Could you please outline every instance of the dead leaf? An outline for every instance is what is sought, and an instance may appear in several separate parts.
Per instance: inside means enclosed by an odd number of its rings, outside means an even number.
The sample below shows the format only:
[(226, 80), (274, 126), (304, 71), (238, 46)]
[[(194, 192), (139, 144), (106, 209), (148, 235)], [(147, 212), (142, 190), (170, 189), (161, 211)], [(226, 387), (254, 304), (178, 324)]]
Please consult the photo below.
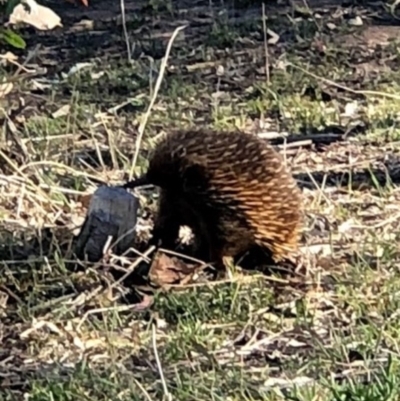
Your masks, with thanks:
[(142, 294), (143, 296), (142, 301), (136, 304), (135, 305), (134, 310), (137, 311), (142, 311), (147, 309), (151, 307), (154, 302), (154, 297), (146, 294)]
[(13, 84), (11, 82), (8, 82), (0, 84), (0, 98), (2, 98), (6, 96), (6, 95), (10, 93), (13, 88)]
[(162, 287), (174, 284), (182, 284), (188, 282), (193, 276), (196, 270), (193, 265), (187, 264), (175, 257), (170, 257), (164, 254), (165, 253), (158, 252), (154, 258), (151, 266), (149, 272), (149, 278), (151, 282), (158, 286)]
[(81, 62), (83, 63), (78, 63), (76, 64), (72, 67), (71, 68), (67, 74), (64, 74), (65, 77), (70, 76), (74, 74), (75, 74), (81, 70), (92, 66), (94, 64), (87, 62)]
[(90, 204), (93, 195), (91, 192), (90, 194), (86, 194), (78, 196), (77, 198), (77, 202), (80, 202), (84, 208), (88, 208)]
[(9, 18), (9, 24), (25, 23), (34, 27), (41, 30), (49, 30), (53, 29), (58, 26), (62, 26), (60, 17), (50, 9), (46, 7), (40, 5), (34, 0), (24, 0), (24, 3), (21, 3), (16, 6), (13, 11)]
[(271, 37), (272, 38), (268, 39), (268, 44), (272, 44), (273, 45), (277, 43), (279, 41), (280, 37), (278, 34), (273, 31), (269, 29), (268, 28), (267, 32)]
[(355, 18), (352, 18), (348, 20), (348, 24), (352, 26), (361, 26), (363, 25), (363, 21), (360, 16), (356, 16)]
[(11, 52), (7, 52), (4, 54), (0, 55), (0, 64), (2, 65), (6, 65), (8, 61), (9, 62), (15, 62), (18, 60), (18, 56), (17, 56)]
[(82, 20), (76, 23), (70, 28), (70, 32), (79, 32), (87, 30), (93, 30), (94, 28), (94, 21), (87, 19), (82, 19)]
[(58, 110), (53, 113), (52, 112), (52, 117), (55, 118), (57, 118), (68, 115), (70, 111), (71, 106), (68, 104), (66, 104), (58, 109)]
[(346, 103), (345, 108), (345, 110), (343, 116), (352, 117), (356, 112), (358, 108), (358, 103), (355, 99), (355, 101)]

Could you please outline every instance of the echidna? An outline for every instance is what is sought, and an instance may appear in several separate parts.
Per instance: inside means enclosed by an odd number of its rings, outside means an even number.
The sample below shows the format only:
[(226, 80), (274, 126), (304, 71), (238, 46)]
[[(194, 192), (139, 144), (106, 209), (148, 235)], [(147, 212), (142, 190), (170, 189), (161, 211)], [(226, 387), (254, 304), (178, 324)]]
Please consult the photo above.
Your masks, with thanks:
[(190, 227), (199, 243), (198, 252), (204, 259), (221, 267), (222, 257), (236, 257), (243, 254), (255, 245), (268, 251), (275, 263), (288, 259), (297, 251), (299, 231), (301, 224), (301, 193), (294, 179), (286, 168), (280, 154), (271, 146), (255, 135), (238, 132), (216, 132), (208, 130), (197, 129), (186, 131), (179, 131), (166, 135), (156, 147), (151, 157), (147, 173), (136, 180), (128, 182), (123, 187), (128, 188), (151, 184), (161, 188), (159, 208), (153, 231), (153, 238), (152, 242), (168, 249), (172, 249), (178, 236), (180, 226), (186, 225)]

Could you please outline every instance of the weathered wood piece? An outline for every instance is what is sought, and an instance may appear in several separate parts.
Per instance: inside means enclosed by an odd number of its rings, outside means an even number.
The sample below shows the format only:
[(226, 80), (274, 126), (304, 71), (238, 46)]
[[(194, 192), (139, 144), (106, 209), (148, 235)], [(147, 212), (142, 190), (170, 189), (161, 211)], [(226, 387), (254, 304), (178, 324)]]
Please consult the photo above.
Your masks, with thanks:
[(110, 243), (113, 253), (119, 255), (123, 253), (132, 245), (136, 235), (135, 228), (137, 220), (137, 214), (139, 203), (136, 197), (122, 188), (118, 187), (114, 187), (102, 186), (96, 190), (92, 197), (88, 210), (87, 216), (76, 241), (75, 252), (78, 258), (83, 259), (86, 257), (90, 262), (97, 262), (102, 258), (105, 246), (111, 236), (112, 238)]

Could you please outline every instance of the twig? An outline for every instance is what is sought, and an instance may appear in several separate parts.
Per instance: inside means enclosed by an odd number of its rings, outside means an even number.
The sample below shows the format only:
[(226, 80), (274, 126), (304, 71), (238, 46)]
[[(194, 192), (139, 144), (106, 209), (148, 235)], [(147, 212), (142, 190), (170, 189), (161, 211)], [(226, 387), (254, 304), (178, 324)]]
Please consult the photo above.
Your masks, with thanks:
[(307, 0), (303, 0), (303, 4), (310, 14), (312, 19), (318, 30), (319, 31), (321, 31), (321, 28), (316, 19), (314, 15), (312, 10), (310, 8), (308, 4)]
[(267, 84), (271, 83), (270, 82), (269, 65), (269, 52), (268, 47), (267, 32), (266, 21), (265, 8), (265, 4), (263, 1), (262, 6), (262, 10), (263, 28), (264, 42), (265, 56), (265, 60), (266, 66), (265, 64)]
[(187, 27), (187, 25), (182, 25), (184, 26), (177, 27), (173, 33), (168, 43), (165, 55), (162, 61), (159, 74), (156, 83), (153, 95), (150, 102), (149, 106), (140, 125), (138, 130), (138, 134), (136, 142), (136, 149), (132, 163), (131, 170), (129, 176), (129, 180), (132, 179), (137, 160), (141, 142), (143, 137), (144, 130), (148, 120), (158, 94), (159, 89), (161, 85), (167, 63), (172, 45), (176, 37), (179, 32)]
[(76, 331), (79, 332), (80, 328), (90, 315), (98, 313), (108, 312), (109, 311), (122, 312), (130, 310), (135, 309), (136, 305), (137, 304), (132, 304), (134, 305), (123, 305), (108, 307), (95, 308), (88, 311), (87, 311), (81, 319), (76, 327)]
[[(4, 152), (0, 150), (0, 158), (3, 158), (6, 163), (25, 180), (25, 181), (33, 190), (36, 198), (46, 202), (50, 202), (51, 200), (49, 195), (45, 192), (26, 175), (20, 171), (18, 167)], [(43, 198), (38, 197), (39, 193), (42, 197)]]
[(156, 247), (152, 246), (142, 254), (139, 258), (135, 260), (127, 270), (125, 274), (116, 281), (110, 286), (111, 289), (114, 288), (125, 280), (134, 270), (139, 264), (143, 261), (154, 251), (155, 248)]
[(333, 86), (353, 94), (366, 95), (373, 95), (385, 97), (397, 100), (400, 100), (400, 96), (398, 95), (377, 91), (365, 90), (355, 90), (345, 86), (337, 83), (331, 80), (324, 78), (312, 73), (305, 69), (290, 62), (288, 62), (287, 65), (299, 70), (306, 74), (331, 86)]
[(120, 0), (121, 14), (122, 18), (122, 22), (123, 30), (125, 38), (126, 46), (127, 46), (128, 58), (129, 62), (131, 62), (131, 51), (129, 38), (127, 30), (126, 24), (125, 7), (124, 0)]
[(157, 350), (156, 337), (156, 326), (154, 323), (152, 326), (152, 336), (153, 348), (157, 366), (160, 376), (164, 391), (165, 397), (166, 395), (167, 400), (172, 400), (171, 394), (169, 393), (165, 380), (163, 373), (162, 368), (158, 354)]
[(26, 70), (25, 66), (26, 66), (33, 57), (36, 56), (41, 46), (41, 44), (39, 44), (35, 46), (35, 47), (32, 51), (28, 52), (28, 54), (23, 64), (18, 67), (18, 69), (14, 72), (13, 77), (17, 76), (21, 71), (22, 70)]

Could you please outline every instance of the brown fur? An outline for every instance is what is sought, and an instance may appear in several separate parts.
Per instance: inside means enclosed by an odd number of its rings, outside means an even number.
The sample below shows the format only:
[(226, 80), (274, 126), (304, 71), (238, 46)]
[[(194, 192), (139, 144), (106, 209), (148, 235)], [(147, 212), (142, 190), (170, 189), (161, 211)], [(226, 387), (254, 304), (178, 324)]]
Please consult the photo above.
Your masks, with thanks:
[(217, 132), (201, 130), (175, 132), (166, 136), (157, 146), (150, 160), (145, 182), (161, 187), (161, 199), (153, 233), (154, 241), (167, 248), (172, 248), (178, 235), (179, 226), (188, 225), (200, 241), (199, 251), (208, 261), (220, 264), (223, 256), (234, 257), (245, 252), (255, 245), (270, 251), (272, 257), (275, 262), (283, 261), (297, 250), (299, 232), (301, 225), (301, 193), (289, 171), (285, 168), (282, 158), (271, 146), (256, 136), (239, 132)]

